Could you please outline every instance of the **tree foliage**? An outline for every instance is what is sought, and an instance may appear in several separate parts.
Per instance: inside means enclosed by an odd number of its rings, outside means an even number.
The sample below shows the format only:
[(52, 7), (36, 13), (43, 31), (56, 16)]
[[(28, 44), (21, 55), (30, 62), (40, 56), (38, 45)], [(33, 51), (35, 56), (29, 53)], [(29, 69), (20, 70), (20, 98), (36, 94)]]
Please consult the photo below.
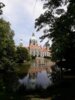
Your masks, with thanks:
[[(43, 39), (46, 37), (50, 38), (51, 40), (52, 38), (52, 59), (55, 61), (61, 61), (65, 60), (66, 62), (66, 67), (71, 67), (72, 69), (75, 65), (74, 63), (75, 61), (75, 52), (74, 54), (75, 48), (75, 9), (74, 11), (75, 5), (75, 1), (73, 0), (42, 0), (45, 1), (44, 6), (45, 9), (46, 7), (46, 10), (44, 14), (41, 14), (39, 18), (37, 20), (36, 18), (35, 25), (37, 29), (38, 30), (39, 30), (44, 27), (47, 26), (48, 26), (50, 27), (43, 32), (47, 33), (40, 38)], [(61, 7), (63, 3), (64, 6), (68, 4), (67, 9), (68, 10), (63, 12), (65, 13), (63, 15), (62, 12), (60, 8), (58, 7)], [(61, 13), (60, 17), (57, 17), (53, 14), (55, 10), (57, 10), (59, 8), (59, 10)]]
[(22, 62), (26, 61), (30, 60), (30, 56), (28, 50), (24, 47), (19, 46), (19, 48), (18, 46), (16, 52), (17, 58), (17, 62), (20, 63), (24, 63)]
[(14, 34), (13, 30), (11, 30), (10, 24), (11, 23), (7, 22), (1, 18), (0, 21), (0, 48), (1, 46), (0, 51), (0, 62), (1, 64), (3, 60), (8, 59), (10, 61), (14, 60), (15, 56), (15, 46), (13, 38)]
[[(13, 39), (14, 33), (10, 26), (10, 23), (6, 21), (2, 18), (0, 20), (0, 90), (3, 90), (1, 91), (0, 92), (6, 94), (4, 93), (9, 93), (14, 91), (14, 88), (16, 90), (15, 86), (16, 87), (18, 85), (18, 81), (16, 80), (18, 80), (16, 74), (14, 70), (15, 64), (16, 66), (15, 57), (15, 52), (16, 54), (15, 48), (15, 44)], [(1, 98), (1, 93), (0, 96)]]
[(1, 1), (0, 3), (0, 15), (3, 14), (2, 8), (5, 6)]

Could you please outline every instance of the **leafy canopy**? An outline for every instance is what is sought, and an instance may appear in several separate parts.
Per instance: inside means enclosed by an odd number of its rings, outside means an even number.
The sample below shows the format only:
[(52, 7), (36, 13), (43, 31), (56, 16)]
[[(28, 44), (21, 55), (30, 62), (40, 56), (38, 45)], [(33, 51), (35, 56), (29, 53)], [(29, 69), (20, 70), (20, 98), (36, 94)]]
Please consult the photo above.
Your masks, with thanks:
[[(75, 9), (74, 11), (75, 7), (75, 1), (73, 0), (43, 0), (44, 2), (44, 9), (46, 9), (46, 10), (43, 15), (42, 13), (38, 19), (36, 19), (35, 24), (35, 28), (36, 26), (37, 30), (39, 30), (44, 27), (45, 31), (44, 29), (45, 34), (40, 38), (43, 39), (46, 37), (47, 37), (52, 40), (52, 48), (51, 46), (52, 52), (52, 59), (55, 61), (62, 61), (64, 60), (68, 63), (66, 63), (67, 65), (65, 66), (73, 67), (75, 66), (74, 61), (75, 63), (75, 52), (74, 54), (75, 48)], [(67, 8), (67, 10), (61, 10), (62, 5), (66, 6)], [(57, 15), (61, 14), (60, 15), (59, 17), (55, 16), (54, 12), (56, 11)], [(45, 27), (48, 26), (48, 28)], [(63, 7), (62, 9), (64, 9)]]
[(19, 63), (24, 63), (22, 62), (26, 61), (30, 60), (30, 56), (28, 50), (24, 47), (18, 46), (16, 51), (17, 59), (18, 64)]

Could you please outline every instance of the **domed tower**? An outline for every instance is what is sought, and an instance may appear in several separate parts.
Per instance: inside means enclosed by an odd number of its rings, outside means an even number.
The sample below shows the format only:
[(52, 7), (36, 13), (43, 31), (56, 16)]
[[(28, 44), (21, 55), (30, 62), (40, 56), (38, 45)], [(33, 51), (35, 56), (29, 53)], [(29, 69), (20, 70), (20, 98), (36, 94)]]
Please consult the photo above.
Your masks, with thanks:
[(37, 40), (34, 33), (33, 32), (31, 39), (30, 37), (29, 45), (36, 45), (37, 44)]
[(20, 41), (19, 46), (22, 47), (23, 47), (23, 40), (21, 38)]

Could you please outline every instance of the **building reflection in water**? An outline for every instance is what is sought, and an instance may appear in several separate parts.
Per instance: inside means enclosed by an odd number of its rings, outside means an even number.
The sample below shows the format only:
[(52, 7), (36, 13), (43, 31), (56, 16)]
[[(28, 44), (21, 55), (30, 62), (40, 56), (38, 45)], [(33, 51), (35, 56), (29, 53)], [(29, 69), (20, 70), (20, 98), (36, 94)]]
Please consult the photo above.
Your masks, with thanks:
[(41, 88), (45, 89), (49, 86), (52, 85), (53, 81), (52, 83), (51, 71), (52, 72), (50, 67), (50, 63), (47, 59), (47, 61), (43, 59), (44, 60), (42, 60), (38, 59), (40, 60), (35, 60), (32, 64), (31, 68), (30, 68), (28, 73), (27, 76), (26, 76), (22, 79), (21, 79), (18, 81), (26, 87), (26, 89), (35, 89), (36, 87), (38, 88), (42, 87)]

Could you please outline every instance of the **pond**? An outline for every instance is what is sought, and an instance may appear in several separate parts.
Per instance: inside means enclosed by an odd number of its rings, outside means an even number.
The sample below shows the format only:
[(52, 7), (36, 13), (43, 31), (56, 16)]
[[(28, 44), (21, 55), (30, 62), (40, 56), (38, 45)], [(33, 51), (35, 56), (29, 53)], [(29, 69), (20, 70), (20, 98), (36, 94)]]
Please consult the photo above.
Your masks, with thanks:
[(19, 79), (20, 84), (25, 86), (27, 90), (28, 89), (32, 89), (41, 88), (45, 89), (52, 85), (53, 83), (51, 74), (52, 72), (51, 67), (54, 63), (49, 60), (50, 59), (40, 58), (39, 57), (37, 58), (36, 59), (32, 61), (31, 66), (28, 71), (27, 75), (21, 79)]

